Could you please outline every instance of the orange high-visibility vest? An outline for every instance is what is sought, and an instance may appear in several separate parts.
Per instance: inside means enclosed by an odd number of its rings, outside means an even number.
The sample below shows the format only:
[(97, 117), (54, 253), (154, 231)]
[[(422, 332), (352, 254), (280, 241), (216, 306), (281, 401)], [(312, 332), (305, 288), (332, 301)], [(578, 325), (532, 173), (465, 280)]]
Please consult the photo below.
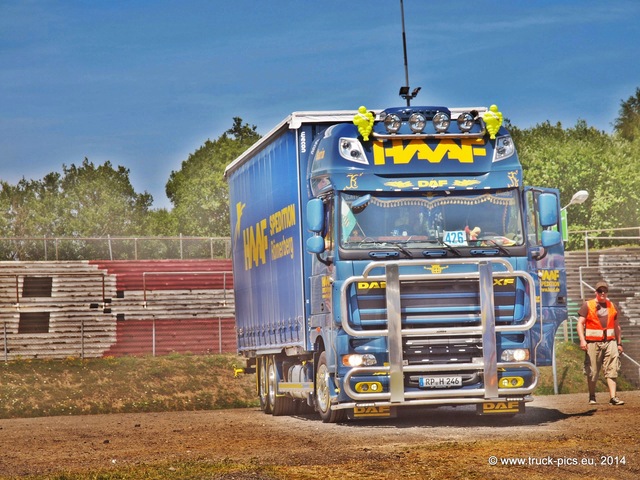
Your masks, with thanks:
[(608, 311), (608, 320), (606, 328), (603, 329), (599, 318), (597, 314), (597, 306), (599, 302), (595, 299), (587, 302), (588, 310), (585, 325), (585, 339), (588, 341), (594, 341), (615, 340), (615, 320), (617, 312), (612, 303), (608, 300), (606, 300)]

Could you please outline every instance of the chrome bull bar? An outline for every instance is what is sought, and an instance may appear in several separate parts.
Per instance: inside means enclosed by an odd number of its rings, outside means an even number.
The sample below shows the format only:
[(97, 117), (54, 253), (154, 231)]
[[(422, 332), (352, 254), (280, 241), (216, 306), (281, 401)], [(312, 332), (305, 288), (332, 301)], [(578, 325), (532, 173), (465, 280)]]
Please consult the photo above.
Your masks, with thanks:
[[(429, 260), (410, 260), (383, 262), (371, 262), (365, 269), (362, 276), (349, 277), (344, 282), (341, 289), (340, 311), (342, 328), (351, 336), (360, 337), (388, 336), (389, 365), (382, 367), (356, 367), (348, 372), (344, 380), (344, 391), (353, 399), (373, 400), (379, 397), (394, 404), (400, 404), (412, 399), (440, 397), (471, 396), (481, 396), (485, 399), (496, 399), (502, 394), (514, 395), (531, 393), (537, 383), (539, 374), (537, 368), (530, 362), (497, 363), (496, 332), (524, 331), (532, 328), (537, 321), (536, 308), (535, 282), (527, 272), (514, 270), (509, 262), (503, 259), (433, 259)], [(401, 281), (424, 280), (428, 276), (423, 274), (400, 274), (400, 267), (443, 265), (468, 264), (477, 266), (477, 270), (466, 272), (429, 274), (428, 279), (457, 280), (477, 280), (479, 284), (481, 325), (471, 326), (402, 329), (400, 287)], [(482, 336), (483, 362), (478, 364), (412, 365), (403, 365), (402, 337), (441, 335), (459, 335), (473, 334)], [(350, 325), (348, 313), (348, 289), (354, 282), (363, 281), (386, 281), (387, 329), (359, 330)], [(516, 325), (496, 325), (493, 289), (493, 278), (518, 277), (524, 280), (532, 306), (524, 322)], [(483, 369), (484, 389), (448, 389), (433, 391), (404, 392), (404, 373), (452, 370), (476, 370)], [(353, 375), (384, 372), (389, 374), (389, 392), (377, 394), (358, 394), (350, 388), (349, 381)], [(534, 381), (530, 387), (518, 389), (498, 389), (498, 368), (525, 367), (534, 373)], [(384, 269), (385, 275), (369, 275), (376, 268)], [(493, 265), (502, 266), (505, 270), (494, 272)]]

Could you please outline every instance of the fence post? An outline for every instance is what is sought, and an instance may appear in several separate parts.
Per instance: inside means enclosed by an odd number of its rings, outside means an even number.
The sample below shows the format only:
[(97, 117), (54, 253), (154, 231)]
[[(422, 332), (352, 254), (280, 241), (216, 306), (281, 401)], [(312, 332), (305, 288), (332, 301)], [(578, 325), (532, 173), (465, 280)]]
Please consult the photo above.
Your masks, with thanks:
[(8, 360), (8, 346), (7, 331), (6, 322), (3, 322), (3, 326), (4, 346), (4, 354), (5, 362), (9, 361)]
[(588, 233), (589, 232), (585, 231), (585, 241), (584, 239), (585, 245), (585, 250), (586, 262), (586, 266), (589, 267), (589, 252), (588, 237)]
[(85, 360), (84, 359), (84, 318), (82, 318), (81, 321), (80, 336), (81, 334), (81, 359)]
[(219, 349), (219, 353), (222, 354), (222, 330), (221, 317), (218, 317), (218, 331)]
[(153, 318), (152, 325), (152, 356), (155, 357), (156, 355), (156, 322), (155, 318)]
[(48, 260), (47, 255), (47, 238), (45, 233), (44, 238), (44, 253), (45, 261), (47, 261)]
[(557, 395), (558, 393), (557, 369), (556, 362), (556, 343), (554, 340), (553, 344), (552, 353), (552, 370), (553, 382), (554, 394)]
[(180, 257), (180, 259), (183, 260), (183, 237), (181, 232), (179, 235)]

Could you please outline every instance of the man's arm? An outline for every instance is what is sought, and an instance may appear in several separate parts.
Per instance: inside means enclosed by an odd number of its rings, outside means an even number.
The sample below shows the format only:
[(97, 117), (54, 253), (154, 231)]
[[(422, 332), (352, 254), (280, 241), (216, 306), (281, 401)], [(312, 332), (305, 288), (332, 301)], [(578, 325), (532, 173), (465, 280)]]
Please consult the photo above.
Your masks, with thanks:
[(615, 333), (615, 337), (617, 344), (619, 353), (623, 351), (622, 343), (621, 328), (619, 323), (617, 314), (616, 314), (614, 331)]
[(576, 326), (577, 333), (580, 341), (580, 347), (581, 349), (586, 351), (587, 349), (587, 344), (585, 336), (585, 325), (586, 321), (585, 317), (579, 315), (578, 320)]

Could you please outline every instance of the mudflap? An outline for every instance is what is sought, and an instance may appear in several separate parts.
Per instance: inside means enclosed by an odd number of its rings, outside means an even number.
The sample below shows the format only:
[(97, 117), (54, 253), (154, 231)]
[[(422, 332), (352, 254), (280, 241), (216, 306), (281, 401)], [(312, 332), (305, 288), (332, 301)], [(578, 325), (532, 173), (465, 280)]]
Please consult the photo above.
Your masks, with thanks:
[(351, 419), (378, 418), (397, 418), (397, 411), (396, 407), (386, 406), (373, 406), (369, 405), (367, 406), (357, 406), (348, 412), (348, 417)]
[(525, 402), (521, 400), (493, 400), (491, 401), (486, 401), (477, 405), (477, 413), (480, 415), (504, 415), (511, 416), (516, 414), (525, 412)]

